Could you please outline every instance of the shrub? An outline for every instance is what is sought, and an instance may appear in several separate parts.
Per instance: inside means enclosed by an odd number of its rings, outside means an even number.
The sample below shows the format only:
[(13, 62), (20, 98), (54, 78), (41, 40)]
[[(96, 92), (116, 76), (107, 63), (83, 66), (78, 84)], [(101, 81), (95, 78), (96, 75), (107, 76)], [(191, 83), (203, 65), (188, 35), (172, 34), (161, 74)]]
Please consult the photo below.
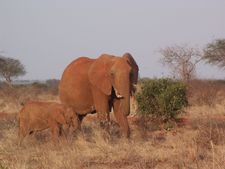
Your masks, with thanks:
[(33, 82), (31, 85), (32, 87), (40, 89), (47, 90), (47, 85), (44, 83), (40, 82), (36, 81), (38, 82)]
[(212, 107), (220, 103), (224, 100), (225, 96), (225, 84), (223, 80), (192, 80), (191, 82), (190, 80), (188, 95), (188, 100), (190, 105), (200, 106), (205, 105), (212, 106)]
[(0, 162), (0, 169), (8, 169), (8, 167), (4, 167)]
[(46, 82), (47, 86), (52, 87), (58, 87), (60, 80), (56, 79), (50, 79), (46, 80)]
[(46, 81), (46, 86), (47, 84), (48, 89), (53, 95), (57, 95), (58, 93), (58, 88), (60, 81), (56, 79), (50, 79)]
[(141, 89), (137, 94), (136, 96), (138, 105), (138, 111), (141, 115), (148, 116), (159, 117), (163, 119), (164, 120), (174, 119), (179, 112), (181, 112), (182, 108), (186, 106), (187, 106), (186, 88), (184, 84), (178, 81), (176, 81), (169, 79), (156, 79), (152, 80), (145, 80), (141, 82)]

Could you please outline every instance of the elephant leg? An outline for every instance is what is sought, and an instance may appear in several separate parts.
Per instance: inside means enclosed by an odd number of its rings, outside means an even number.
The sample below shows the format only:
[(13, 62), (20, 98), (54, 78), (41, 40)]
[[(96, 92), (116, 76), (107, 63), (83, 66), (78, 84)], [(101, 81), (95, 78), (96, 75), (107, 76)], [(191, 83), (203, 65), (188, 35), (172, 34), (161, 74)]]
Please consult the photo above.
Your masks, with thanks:
[(19, 127), (20, 125), (18, 134), (19, 136), (19, 140), (18, 145), (21, 145), (22, 142), (25, 137), (28, 133), (28, 124), (25, 122), (20, 122)]
[[(66, 138), (66, 140), (67, 140), (72, 138), (71, 126), (67, 124), (63, 125), (63, 130), (62, 130), (64, 134), (64, 138)], [(61, 128), (60, 127), (60, 129), (61, 129)]]
[(59, 136), (63, 136), (64, 133), (63, 132), (62, 125), (59, 125)]
[(60, 130), (58, 125), (57, 122), (52, 122), (51, 126), (52, 138), (53, 142), (57, 142), (58, 140), (59, 134), (59, 130)]
[(122, 111), (121, 113), (119, 106), (120, 108), (120, 102), (121, 104), (120, 100), (116, 99), (115, 98), (113, 104), (114, 114), (116, 119), (122, 129), (122, 130), (127, 138), (131, 137), (130, 136), (130, 130), (127, 117)]
[(92, 89), (93, 99), (94, 97), (94, 103), (98, 118), (100, 122), (104, 124), (104, 123), (108, 122), (108, 124), (110, 120), (109, 111), (109, 96), (106, 95), (97, 89)]
[(18, 132), (19, 138), (18, 146), (19, 145), (20, 146), (23, 140), (27, 134), (27, 131), (22, 127), (19, 128), (19, 134)]
[(85, 115), (81, 114), (83, 115), (78, 114), (78, 125), (77, 129), (80, 130), (81, 130), (81, 124), (84, 118), (87, 114), (83, 114)]

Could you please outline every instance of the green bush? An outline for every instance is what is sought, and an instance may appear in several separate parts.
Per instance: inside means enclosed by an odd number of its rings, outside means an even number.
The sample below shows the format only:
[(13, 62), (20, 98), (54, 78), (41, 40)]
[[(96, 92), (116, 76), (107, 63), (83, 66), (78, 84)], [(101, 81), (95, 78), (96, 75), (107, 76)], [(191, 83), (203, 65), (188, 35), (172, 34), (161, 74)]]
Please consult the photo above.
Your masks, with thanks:
[(187, 106), (186, 88), (184, 84), (182, 82), (176, 81), (169, 79), (157, 79), (149, 80), (151, 79), (146, 79), (142, 81), (141, 82), (141, 89), (137, 94), (136, 96), (138, 105), (138, 111), (141, 115), (148, 116), (159, 117), (163, 119), (164, 120), (174, 119), (181, 111), (183, 107)]
[(8, 167), (4, 167), (0, 162), (0, 169), (8, 169)]

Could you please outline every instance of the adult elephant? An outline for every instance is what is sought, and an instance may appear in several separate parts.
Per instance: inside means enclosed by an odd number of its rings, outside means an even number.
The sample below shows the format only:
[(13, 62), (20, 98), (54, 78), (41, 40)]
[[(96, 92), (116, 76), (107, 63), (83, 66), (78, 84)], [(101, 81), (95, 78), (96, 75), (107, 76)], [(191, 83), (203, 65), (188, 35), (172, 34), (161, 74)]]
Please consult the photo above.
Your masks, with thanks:
[(128, 53), (125, 53), (122, 57), (114, 56), (106, 54), (102, 54), (101, 56), (96, 59), (92, 59), (87, 57), (81, 57), (75, 60), (67, 66), (63, 73), (60, 83), (59, 88), (59, 93), (61, 102), (65, 104), (74, 108), (74, 111), (76, 111), (81, 121), (84, 116), (89, 113), (93, 113), (97, 112), (100, 121), (109, 121), (109, 113), (113, 106), (114, 114), (116, 119), (123, 131), (127, 138), (130, 133), (127, 117), (130, 112), (130, 97), (135, 91), (135, 85), (137, 84), (139, 68), (132, 56)]

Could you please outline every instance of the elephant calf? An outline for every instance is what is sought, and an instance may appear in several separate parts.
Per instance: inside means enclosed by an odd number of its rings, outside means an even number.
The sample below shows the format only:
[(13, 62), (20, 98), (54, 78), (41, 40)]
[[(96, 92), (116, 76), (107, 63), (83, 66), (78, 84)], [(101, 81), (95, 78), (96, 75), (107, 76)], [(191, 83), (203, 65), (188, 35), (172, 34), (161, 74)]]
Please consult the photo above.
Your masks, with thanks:
[(19, 114), (19, 143), (20, 145), (22, 141), (25, 136), (34, 132), (43, 130), (49, 128), (51, 129), (52, 137), (53, 141), (54, 141), (58, 140), (58, 136), (60, 135), (62, 129), (62, 125), (68, 130), (71, 126), (75, 129), (77, 129), (79, 125), (79, 121), (77, 116), (75, 112), (70, 108), (58, 103), (50, 102), (33, 102), (35, 101), (26, 103), (22, 109)]

